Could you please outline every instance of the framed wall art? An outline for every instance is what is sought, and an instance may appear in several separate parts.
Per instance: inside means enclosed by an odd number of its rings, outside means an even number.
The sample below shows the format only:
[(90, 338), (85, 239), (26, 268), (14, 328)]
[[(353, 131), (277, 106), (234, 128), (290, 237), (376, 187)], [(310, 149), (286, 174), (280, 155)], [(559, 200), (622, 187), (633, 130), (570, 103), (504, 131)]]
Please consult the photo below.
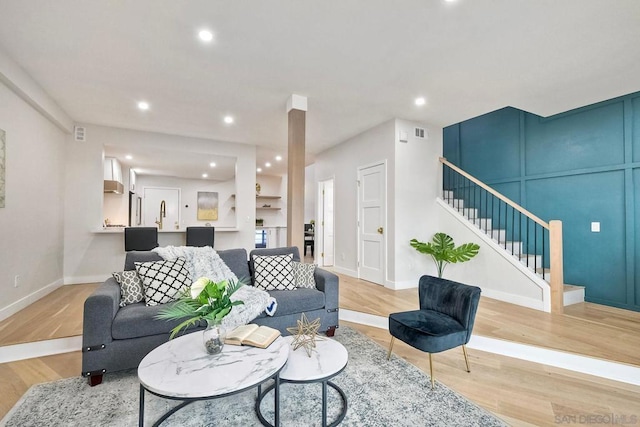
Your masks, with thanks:
[(197, 220), (207, 220), (214, 221), (218, 220), (218, 192), (197, 192)]

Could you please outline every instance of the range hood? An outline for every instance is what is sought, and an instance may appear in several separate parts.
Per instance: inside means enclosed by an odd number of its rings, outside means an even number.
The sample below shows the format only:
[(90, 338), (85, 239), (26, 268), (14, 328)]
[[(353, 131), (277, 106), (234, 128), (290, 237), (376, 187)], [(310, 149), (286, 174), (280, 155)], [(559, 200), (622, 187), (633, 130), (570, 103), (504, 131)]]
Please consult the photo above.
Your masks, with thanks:
[(108, 157), (104, 159), (104, 193), (108, 193), (123, 194), (124, 188), (122, 181), (122, 168), (120, 162), (116, 158)]

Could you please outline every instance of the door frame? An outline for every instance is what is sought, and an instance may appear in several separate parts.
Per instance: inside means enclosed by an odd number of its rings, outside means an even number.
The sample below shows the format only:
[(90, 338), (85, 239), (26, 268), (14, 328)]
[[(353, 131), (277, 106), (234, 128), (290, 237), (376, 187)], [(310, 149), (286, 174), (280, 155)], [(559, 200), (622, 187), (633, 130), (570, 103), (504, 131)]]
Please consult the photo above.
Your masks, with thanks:
[(379, 161), (374, 162), (359, 166), (357, 168), (356, 198), (357, 206), (357, 224), (356, 228), (357, 256), (357, 264), (356, 268), (357, 274), (357, 278), (361, 280), (361, 241), (360, 237), (361, 219), (360, 186), (360, 182), (361, 172), (366, 169), (377, 166), (383, 166), (384, 170), (383, 175), (383, 181), (384, 195), (382, 203), (382, 207), (384, 216), (383, 227), (385, 231), (383, 233), (382, 244), (383, 248), (382, 252), (383, 256), (382, 265), (382, 283), (379, 284), (386, 287), (387, 279), (387, 262), (388, 258), (387, 247), (388, 240), (387, 239), (388, 229), (387, 225), (388, 213), (387, 205), (388, 181), (388, 175), (387, 158)]
[(333, 235), (334, 233), (333, 244), (333, 254), (334, 262), (329, 266), (335, 266), (335, 190), (335, 176), (331, 176), (331, 177), (317, 181), (316, 219), (316, 230), (321, 229), (321, 233), (315, 232), (315, 244), (317, 244), (315, 252), (316, 254), (316, 260), (322, 260), (316, 263), (320, 266), (325, 266), (324, 259), (324, 227), (325, 229), (324, 221), (322, 224), (318, 224), (320, 218), (324, 218), (324, 196), (322, 192), (324, 189), (324, 183), (328, 182), (332, 182), (333, 190), (332, 194), (334, 209), (332, 213)]

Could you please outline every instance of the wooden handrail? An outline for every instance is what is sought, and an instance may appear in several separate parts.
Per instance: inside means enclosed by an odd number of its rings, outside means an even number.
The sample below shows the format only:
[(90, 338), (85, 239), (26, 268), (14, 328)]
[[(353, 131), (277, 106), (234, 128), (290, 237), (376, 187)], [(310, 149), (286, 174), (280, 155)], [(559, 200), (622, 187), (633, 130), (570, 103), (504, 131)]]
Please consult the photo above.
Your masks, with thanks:
[(446, 165), (493, 195), (503, 201), (514, 209), (522, 213), (532, 220), (548, 230), (550, 228), (549, 224), (538, 217), (503, 195), (493, 189), (468, 173), (449, 162), (444, 157), (440, 157), (439, 159), (441, 163)]

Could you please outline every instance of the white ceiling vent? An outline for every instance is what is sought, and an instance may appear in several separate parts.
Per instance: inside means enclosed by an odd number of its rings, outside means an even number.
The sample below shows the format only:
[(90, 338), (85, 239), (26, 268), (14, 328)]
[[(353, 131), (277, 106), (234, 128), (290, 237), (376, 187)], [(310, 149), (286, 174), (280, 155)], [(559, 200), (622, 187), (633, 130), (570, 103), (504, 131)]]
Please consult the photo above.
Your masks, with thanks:
[(415, 130), (414, 135), (416, 138), (420, 138), (423, 139), (427, 137), (427, 134), (426, 129), (422, 128), (415, 127), (414, 130)]
[(86, 129), (85, 127), (75, 126), (74, 129), (74, 133), (75, 141), (84, 142), (86, 141)]

